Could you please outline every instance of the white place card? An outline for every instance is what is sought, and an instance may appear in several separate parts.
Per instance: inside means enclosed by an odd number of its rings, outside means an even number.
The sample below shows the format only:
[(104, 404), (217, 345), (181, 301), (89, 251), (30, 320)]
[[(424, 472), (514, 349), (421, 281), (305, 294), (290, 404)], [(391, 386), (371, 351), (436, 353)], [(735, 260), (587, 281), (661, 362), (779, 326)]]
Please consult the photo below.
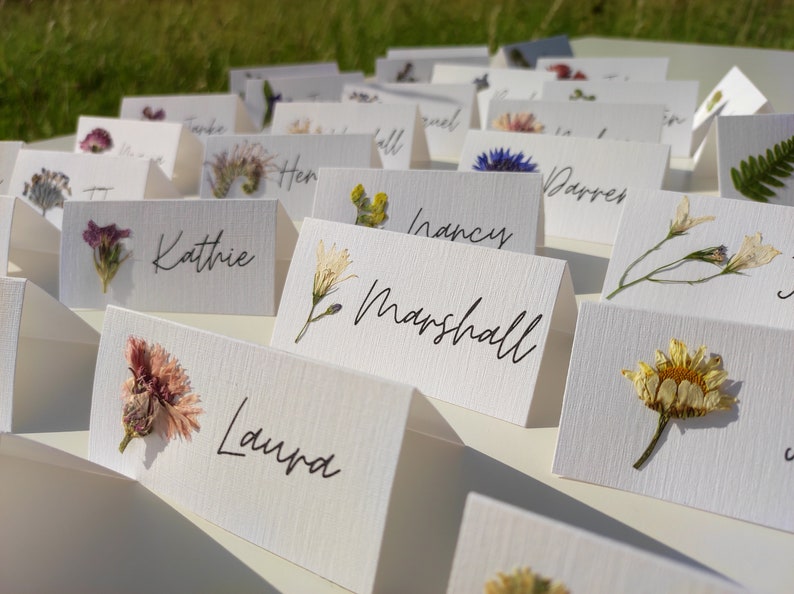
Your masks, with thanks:
[(550, 581), (559, 585), (560, 592), (586, 592), (590, 594), (613, 594), (617, 592), (641, 592), (651, 594), (687, 593), (692, 594), (739, 594), (747, 590), (714, 575), (637, 549), (476, 493), (470, 493), (467, 499), (448, 588), (447, 594), (478, 594), (491, 591), (485, 584), (502, 585), (502, 576)]
[(487, 114), (483, 121), (483, 129), (547, 134), (552, 135), (658, 143), (661, 137), (664, 111), (664, 106), (660, 104), (615, 104), (591, 102), (571, 102), (508, 99), (490, 101)]
[(523, 68), (527, 69), (536, 67), (537, 60), (542, 57), (552, 56), (559, 57), (573, 57), (573, 52), (567, 35), (560, 35), (551, 37), (504, 45), (500, 47), (491, 61), (493, 67)]
[(364, 80), (363, 72), (346, 72), (342, 73), (307, 75), (273, 76), (262, 79), (250, 79), (246, 82), (245, 93), (245, 104), (251, 119), (259, 125), (268, 125), (272, 120), (275, 103), (300, 101), (304, 102), (313, 101), (338, 102), (344, 87), (348, 84), (362, 84)]
[(692, 120), (697, 98), (698, 81), (628, 82), (617, 83), (601, 81), (556, 81), (544, 84), (542, 99), (550, 101), (588, 101), (625, 104), (630, 103), (663, 104), (665, 108), (662, 127), (661, 142), (671, 146), (671, 157), (689, 157), (692, 139)]
[(720, 195), (733, 198), (744, 198), (759, 202), (783, 205), (794, 206), (794, 166), (794, 114), (767, 114), (740, 116), (719, 116), (716, 121), (717, 128), (719, 185)]
[(229, 91), (243, 97), (245, 92), (247, 81), (253, 79), (263, 80), (271, 77), (294, 76), (304, 76), (335, 74), (339, 72), (337, 62), (325, 62), (245, 67), (229, 69)]
[(414, 384), (427, 395), (520, 425), (546, 426), (555, 424), (559, 408), (558, 393), (572, 336), (575, 307), (570, 277), (565, 261), (431, 239), (313, 219), (305, 219), (293, 257), (271, 343), (276, 348)]
[(794, 293), (794, 209), (782, 206), (756, 204), (746, 201), (631, 188), (631, 200), (626, 204), (604, 283), (602, 297), (617, 304), (669, 312), (685, 311), (692, 315), (794, 329), (794, 313), (791, 306)]
[(7, 195), (11, 176), (15, 165), (18, 152), (25, 144), (20, 141), (0, 141), (0, 195)]
[(418, 83), (409, 85), (345, 85), (341, 102), (368, 103), (405, 103), (418, 105), (425, 132), (430, 158), (435, 161), (450, 162), (457, 163), (465, 136), (469, 129), (479, 127), (479, 119), (474, 105), (475, 89), (471, 84), (428, 84)]
[(202, 142), (182, 124), (81, 116), (78, 121), (74, 153), (89, 153), (150, 159), (158, 165), (182, 195), (197, 195), (199, 188), (199, 179), (204, 148)]
[(201, 139), (211, 135), (260, 132), (260, 128), (250, 118), (240, 97), (233, 94), (168, 95), (123, 97), (121, 105), (120, 117), (126, 119), (162, 121), (181, 123)]
[(784, 389), (791, 375), (790, 354), (794, 333), (790, 330), (706, 319), (695, 315), (643, 311), (601, 303), (583, 302), (580, 310), (552, 472), (566, 477), (642, 494), (790, 532), (794, 531), (794, 513), (789, 502), (794, 485), (794, 438), (791, 431), (794, 419), (790, 393)]
[[(459, 440), (437, 411), (413, 388), (136, 313), (108, 307), (97, 363), (89, 440), (89, 460), (132, 478), (154, 492), (175, 501), (213, 523), (354, 592), (441, 592), (446, 580), (445, 565), (451, 557), (459, 512), (447, 508), (455, 488), (451, 483), (463, 449)], [(144, 355), (152, 364), (141, 372), (160, 378), (164, 358), (180, 372), (169, 377), (173, 403), (159, 410), (150, 434), (131, 438), (122, 454), (119, 448), (127, 433), (122, 419), (124, 405), (135, 406), (126, 387), (135, 382), (129, 358)], [(177, 413), (187, 419), (176, 429), (169, 423)]]
[(64, 203), (71, 201), (90, 201), (139, 200), (159, 198), (181, 198), (181, 194), (164, 173), (160, 167), (150, 160), (95, 154), (80, 154), (57, 151), (47, 151), (23, 149), (19, 153), (7, 194), (22, 199), (35, 208), (45, 218), (59, 229), (62, 225)]
[(374, 134), (383, 167), (387, 169), (404, 169), (426, 167), (430, 161), (426, 136), (417, 104), (341, 103), (277, 103), (271, 133), (276, 134)]
[(0, 275), (4, 276), (25, 278), (30, 280), (54, 297), (58, 296), (60, 232), (55, 226), (43, 218), (25, 201), (8, 196), (0, 196)]
[(297, 233), (276, 199), (254, 200), (203, 200), (102, 202), (71, 202), (66, 205), (62, 235), (60, 299), (69, 307), (103, 308), (109, 304), (124, 305), (138, 310), (229, 314), (274, 315), (278, 304), (276, 279), (277, 263), (288, 259)]
[(463, 59), (467, 58), (480, 60), (489, 57), (488, 45), (460, 45), (458, 46), (429, 46), (407, 47), (392, 47), (387, 49), (387, 58), (396, 59), (416, 59), (423, 58), (446, 59)]
[[(331, 221), (368, 226), (420, 236), (532, 254), (543, 237), (542, 208), (542, 176), (533, 174), (438, 171), (396, 171), (365, 169), (329, 169), (323, 168), (318, 182), (312, 217)], [(386, 195), (385, 208), (374, 207), (375, 196), (381, 193)], [(383, 210), (386, 219), (379, 223), (373, 220), (372, 214)], [(365, 192), (355, 203), (353, 193), (359, 184)]]
[(669, 59), (665, 57), (592, 57), (584, 58), (545, 57), (537, 59), (536, 70), (554, 72), (560, 81), (569, 80), (579, 82), (605, 80), (611, 82), (661, 82), (666, 80)]
[(88, 427), (90, 404), (89, 396), (99, 340), (98, 333), (71, 311), (29, 280), (0, 277), (0, 418), (0, 432), (42, 432), (84, 430)]
[(320, 167), (381, 167), (380, 157), (372, 134), (347, 134), (343, 135), (266, 135), (220, 136), (208, 138), (200, 198), (245, 198), (278, 197), (292, 220), (301, 220), (311, 214)]
[(630, 186), (660, 189), (667, 169), (669, 146), (658, 144), (492, 131), (470, 131), (467, 136), (458, 171), (484, 170), (519, 171), (542, 173), (544, 177), (544, 211), (546, 236), (554, 236), (608, 244), (614, 243), (621, 212)]
[(411, 56), (399, 57), (377, 58), (375, 66), (375, 81), (382, 84), (389, 83), (431, 83), (433, 68), (438, 63), (464, 64), (485, 67), (489, 66), (490, 60), (487, 55), (482, 57), (464, 56), (412, 57)]

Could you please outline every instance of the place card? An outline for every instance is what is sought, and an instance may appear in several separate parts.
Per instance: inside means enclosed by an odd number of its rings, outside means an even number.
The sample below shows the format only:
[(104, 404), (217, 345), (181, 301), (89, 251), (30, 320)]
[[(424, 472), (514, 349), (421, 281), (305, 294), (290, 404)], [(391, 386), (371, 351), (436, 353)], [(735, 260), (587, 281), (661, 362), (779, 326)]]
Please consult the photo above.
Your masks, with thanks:
[(667, 594), (671, 592), (686, 592), (704, 594), (736, 594), (747, 592), (743, 588), (717, 576), (646, 552), (540, 515), (473, 492), (467, 498), (447, 592), (453, 594), (492, 592), (504, 592), (497, 587), (513, 580), (525, 584), (549, 582), (549, 592), (586, 592), (590, 594), (612, 594), (616, 592), (640, 592), (652, 594)]
[(489, 66), (490, 60), (488, 56), (469, 56), (443, 55), (428, 57), (420, 56), (403, 55), (399, 56), (376, 59), (375, 70), (375, 81), (382, 84), (389, 83), (431, 83), (433, 68), (438, 63), (464, 64), (485, 67)]
[(58, 298), (60, 231), (51, 223), (43, 218), (25, 201), (8, 196), (0, 196), (0, 276), (22, 277), (30, 280), (54, 297)]
[(277, 197), (292, 220), (301, 220), (311, 214), (320, 167), (381, 167), (381, 162), (372, 134), (347, 134), (343, 135), (267, 135), (221, 136), (208, 138), (200, 198), (244, 198)]
[(0, 196), (8, 194), (8, 188), (19, 150), (24, 146), (24, 143), (19, 141), (0, 141)]
[(408, 47), (391, 47), (387, 49), (387, 58), (394, 59), (410, 59), (431, 58), (440, 60), (449, 59), (471, 59), (480, 60), (489, 58), (489, 50), (487, 45), (461, 45), (457, 46), (430, 46)]
[(95, 154), (81, 154), (53, 151), (22, 149), (19, 153), (7, 194), (24, 200), (38, 211), (46, 219), (59, 229), (62, 225), (63, 210), (65, 202), (88, 201), (141, 200), (158, 198), (181, 198), (181, 194), (167, 177), (159, 166), (150, 160)]
[(791, 431), (794, 420), (790, 391), (786, 390), (792, 369), (790, 359), (793, 330), (706, 319), (682, 307), (679, 314), (645, 311), (602, 303), (582, 302), (580, 310), (552, 472), (565, 477), (629, 491), (790, 532), (794, 531), (794, 513), (789, 502), (794, 485), (794, 438)]
[(225, 134), (238, 134), (259, 132), (260, 128), (250, 118), (240, 97), (233, 94), (222, 94), (169, 95), (124, 97), (121, 104), (120, 117), (126, 119), (161, 121), (180, 123), (184, 125), (203, 141), (207, 136)]
[(717, 117), (719, 192), (722, 197), (745, 198), (758, 202), (794, 206), (794, 178), (790, 177), (794, 169), (794, 114), (765, 114), (767, 115), (725, 116)]
[(78, 121), (74, 152), (133, 157), (152, 160), (159, 166), (182, 195), (197, 195), (199, 188), (199, 180), (204, 148), (202, 142), (182, 124), (81, 116)]
[(665, 57), (591, 57), (585, 58), (547, 57), (537, 59), (536, 70), (554, 72), (560, 81), (593, 81), (604, 80), (612, 82), (661, 82), (666, 80), (669, 59)]
[(292, 261), (270, 345), (301, 355), (416, 385), (424, 394), (520, 425), (549, 426), (556, 424), (560, 394), (572, 337), (575, 306), (567, 264), (561, 260), (431, 239), (315, 219), (305, 219)]
[(794, 313), (791, 306), (794, 294), (794, 210), (786, 206), (754, 204), (748, 201), (630, 188), (631, 200), (626, 204), (604, 283), (602, 297), (617, 304), (675, 313), (683, 310), (692, 315), (794, 329)]
[(698, 81), (628, 82), (590, 81), (557, 81), (544, 84), (542, 99), (549, 101), (589, 101), (624, 104), (629, 103), (661, 104), (665, 105), (661, 138), (661, 142), (671, 146), (671, 157), (689, 157), (692, 139), (692, 120), (697, 98)]
[(573, 52), (567, 35), (556, 36), (500, 46), (491, 61), (491, 65), (495, 67), (523, 68), (527, 69), (536, 67), (536, 63), (539, 58), (548, 56), (563, 57), (573, 57)]
[(468, 133), (459, 165), (459, 171), (513, 171), (543, 174), (545, 236), (554, 236), (608, 244), (614, 243), (620, 217), (629, 187), (660, 188), (667, 168), (669, 147), (659, 144), (554, 136), (543, 134), (521, 134), (506, 132), (472, 130)]
[[(88, 459), (132, 479), (228, 531), (355, 592), (440, 592), (446, 582), (460, 511), (452, 505), (463, 446), (438, 412), (414, 388), (110, 306), (103, 327), (94, 385)], [(158, 402), (158, 395), (136, 388), (143, 374), (168, 380), (168, 405)], [(153, 425), (142, 427), (149, 399), (157, 410)], [(136, 371), (135, 361), (147, 361)]]
[(88, 427), (90, 404), (89, 396), (99, 340), (99, 334), (61, 303), (27, 279), (0, 277), (0, 388), (0, 433), (9, 432), (21, 433), (84, 430)]
[(360, 84), (364, 82), (364, 76), (362, 72), (347, 72), (345, 73), (320, 74), (297, 76), (271, 76), (264, 79), (250, 79), (246, 82), (245, 93), (245, 105), (252, 120), (261, 126), (271, 124), (275, 102), (312, 101), (338, 102), (344, 87), (348, 84)]
[(229, 91), (242, 97), (245, 93), (247, 81), (251, 79), (264, 80), (271, 77), (296, 76), (304, 76), (335, 74), (339, 72), (337, 62), (324, 62), (278, 65), (257, 66), (229, 69)]
[(615, 104), (591, 102), (571, 102), (506, 99), (489, 101), (487, 114), (483, 120), (483, 128), (487, 129), (514, 132), (540, 133), (552, 135), (659, 143), (662, 131), (664, 106), (660, 104)]
[(297, 233), (277, 200), (203, 200), (100, 202), (67, 202), (62, 237), (60, 299), (67, 306), (103, 309), (107, 304), (124, 305), (138, 310), (204, 313), (274, 315), (278, 304), (276, 273), (279, 262), (289, 258)]
[[(323, 168), (318, 181), (312, 217), (342, 223), (351, 223), (420, 236), (532, 254), (543, 237), (542, 208), (542, 176), (537, 174), (461, 172), (449, 171), (398, 171), (363, 169), (341, 169)], [(380, 205), (377, 197), (381, 194), (385, 195)]]
[(466, 133), (470, 128), (479, 128), (479, 119), (474, 104), (475, 90), (471, 84), (428, 84), (419, 83), (410, 85), (345, 85), (341, 102), (366, 103), (405, 103), (418, 105), (425, 133), (431, 160), (457, 163)]
[(383, 167), (387, 169), (403, 169), (427, 167), (430, 161), (426, 136), (416, 104), (342, 103), (295, 103), (277, 103), (271, 130), (272, 134), (374, 134)]

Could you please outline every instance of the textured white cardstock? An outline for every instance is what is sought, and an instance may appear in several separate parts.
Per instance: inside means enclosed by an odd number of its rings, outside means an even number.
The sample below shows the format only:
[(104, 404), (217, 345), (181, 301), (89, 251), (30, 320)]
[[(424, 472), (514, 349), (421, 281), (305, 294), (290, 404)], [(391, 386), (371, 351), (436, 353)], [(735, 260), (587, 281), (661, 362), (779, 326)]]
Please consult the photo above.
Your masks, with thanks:
[(126, 119), (165, 121), (183, 124), (203, 141), (207, 136), (222, 134), (240, 134), (258, 132), (259, 128), (250, 118), (240, 97), (236, 94), (201, 94), (199, 95), (169, 95), (124, 97), (121, 104), (120, 117)]
[(557, 81), (544, 84), (542, 99), (550, 101), (588, 101), (624, 104), (629, 103), (663, 104), (665, 106), (661, 138), (661, 142), (671, 146), (671, 157), (689, 157), (692, 139), (692, 120), (697, 98), (698, 81), (626, 82), (597, 81)]
[[(110, 306), (105, 319), (95, 374), (88, 459), (136, 480), (154, 492), (172, 499), (213, 523), (355, 592), (439, 592), (447, 577), (435, 575), (429, 584), (415, 583), (434, 571), (442, 550), (453, 550), (455, 526), (434, 493), (449, 493), (447, 464), (453, 464), (462, 451), (458, 438), (435, 409), (414, 388), (357, 373)], [(189, 441), (177, 438), (167, 442), (156, 430), (145, 437), (132, 439), (123, 454), (118, 449), (123, 437), (121, 387), (132, 376), (124, 353), (130, 336), (144, 340), (149, 350), (159, 344), (183, 369), (203, 411)], [(395, 589), (380, 581), (388, 564), (406, 562), (415, 574), (408, 590)], [(380, 551), (399, 552), (393, 560)]]
[(294, 76), (305, 76), (331, 74), (339, 73), (337, 62), (319, 62), (315, 63), (309, 63), (244, 67), (246, 68), (229, 68), (229, 91), (243, 97), (248, 79), (255, 79), (264, 80), (271, 77)]
[(376, 59), (375, 70), (375, 81), (382, 84), (389, 83), (431, 83), (433, 68), (438, 63), (464, 64), (485, 67), (489, 66), (490, 59), (487, 55), (478, 57), (472, 56), (454, 56), (450, 55), (427, 57), (423, 56), (417, 57), (407, 55), (396, 57), (380, 58)]
[[(276, 279), (277, 260), (288, 260), (296, 231), (276, 199), (254, 200), (203, 200), (100, 202), (67, 202), (62, 235), (60, 299), (70, 307), (104, 308), (108, 304), (122, 305), (145, 311), (274, 315), (278, 303)], [(120, 239), (119, 265), (103, 292), (103, 278), (98, 269), (104, 264), (99, 247), (93, 248), (84, 234), (91, 235), (89, 220), (100, 228), (115, 224), (119, 230), (130, 229), (129, 237)]]
[(364, 82), (364, 76), (362, 72), (348, 72), (322, 74), (270, 76), (264, 79), (250, 79), (246, 82), (245, 91), (245, 104), (251, 119), (259, 125), (268, 125), (272, 119), (275, 102), (315, 101), (337, 102), (346, 84), (360, 84)]
[(660, 82), (666, 80), (669, 59), (665, 57), (650, 58), (646, 57), (602, 57), (580, 58), (545, 57), (537, 59), (536, 70), (554, 72), (557, 76), (558, 80), (591, 81), (605, 80), (611, 82)]
[(466, 133), (470, 128), (479, 128), (479, 119), (474, 105), (475, 91), (471, 84), (428, 84), (418, 83), (410, 85), (345, 85), (342, 102), (371, 103), (405, 103), (418, 105), (425, 132), (430, 158), (435, 161), (457, 163)]
[(552, 56), (559, 57), (573, 57), (573, 52), (566, 34), (552, 37), (522, 42), (501, 46), (491, 60), (491, 65), (495, 67), (524, 68), (535, 68), (538, 58)]
[(553, 135), (658, 143), (660, 140), (663, 122), (664, 106), (660, 104), (614, 104), (590, 102), (539, 101), (509, 99), (490, 101), (487, 115), (483, 121), (483, 129), (538, 133)]
[(651, 594), (667, 594), (673, 592), (696, 594), (739, 594), (747, 590), (716, 576), (663, 558), (513, 506), (476, 493), (470, 493), (466, 503), (447, 593), (452, 594), (481, 594), (486, 584), (493, 581), (500, 583), (499, 574), (510, 575), (520, 569), (531, 569), (536, 575), (561, 583), (571, 592), (586, 592), (590, 594), (613, 594), (617, 592), (641, 592)]
[(387, 169), (404, 169), (426, 167), (430, 160), (426, 136), (417, 104), (341, 103), (296, 103), (277, 103), (271, 132), (275, 134), (374, 134), (383, 167)]
[(85, 153), (100, 152), (106, 155), (133, 157), (152, 160), (159, 166), (182, 195), (197, 195), (199, 188), (199, 177), (204, 147), (198, 137), (181, 124), (80, 116), (78, 122), (74, 153)]
[(301, 220), (311, 214), (320, 167), (344, 167), (381, 168), (380, 158), (372, 134), (347, 134), (343, 135), (265, 135), (221, 136), (208, 138), (200, 196), (204, 198), (245, 198), (278, 197), (292, 220)]
[(669, 147), (661, 144), (632, 142), (491, 131), (469, 131), (459, 165), (459, 171), (472, 171), (479, 163), (486, 163), (485, 168), (519, 163), (536, 165), (534, 171), (544, 175), (544, 211), (546, 235), (610, 244), (614, 242), (620, 216), (629, 186), (660, 188), (667, 168)]
[(19, 141), (0, 141), (0, 196), (7, 194), (11, 176), (15, 165), (18, 152), (25, 144)]
[[(790, 393), (785, 389), (794, 333), (790, 330), (633, 309), (600, 303), (581, 303), (552, 472), (566, 477), (633, 492), (791, 532), (794, 528), (794, 514), (789, 501), (794, 486), (794, 440), (791, 429), (794, 419)], [(718, 356), (727, 375), (720, 392), (739, 399), (724, 410), (714, 410), (702, 416), (670, 420), (647, 461), (638, 470), (633, 467), (651, 442), (661, 416), (639, 399), (632, 382), (621, 374), (621, 370), (639, 371), (639, 361), (645, 362), (654, 375), (657, 350), (669, 356), (671, 338), (684, 342), (692, 356), (701, 345), (706, 345), (702, 365)], [(696, 373), (679, 364), (687, 375), (702, 377), (706, 368)]]
[(71, 201), (94, 201), (139, 200), (154, 198), (180, 198), (181, 194), (165, 175), (160, 167), (150, 160), (95, 154), (79, 154), (56, 151), (45, 151), (24, 149), (19, 152), (9, 188), (8, 194), (22, 199), (39, 211), (41, 215), (58, 228), (62, 226), (64, 203)]
[[(293, 257), (271, 343), (276, 348), (414, 384), (427, 395), (520, 425), (555, 424), (558, 412), (557, 390), (570, 344), (575, 308), (570, 277), (565, 261), (430, 239), (314, 219), (305, 219)], [(316, 271), (323, 279), (327, 269), (335, 271), (337, 280), (356, 275), (339, 283), (332, 292), (312, 305)], [(343, 259), (345, 249), (352, 263), (343, 271), (327, 260)], [(330, 309), (330, 315), (315, 318)]]
[[(713, 197), (631, 188), (631, 201), (626, 204), (604, 283), (602, 296), (617, 304), (675, 313), (683, 311), (691, 315), (794, 329), (794, 238), (791, 231), (794, 226), (794, 208)], [(714, 217), (666, 240), (686, 200), (689, 204), (689, 221), (704, 217)], [(744, 268), (742, 263), (762, 263), (758, 256), (765, 248), (753, 246), (755, 241), (748, 243), (747, 237), (755, 239), (758, 233), (758, 246), (770, 246), (781, 253), (764, 265)], [(712, 253), (724, 246), (714, 263)]]
[(361, 212), (351, 200), (351, 191), (361, 183), (371, 204), (376, 194), (383, 192), (388, 196), (385, 220), (378, 227), (386, 230), (530, 254), (535, 254), (539, 239), (543, 239), (542, 204), (542, 176), (533, 174), (461, 172), (451, 171), (396, 171), (364, 169), (327, 169), (323, 168), (318, 182), (312, 217), (351, 224), (368, 215), (365, 207)]
[(99, 341), (98, 333), (71, 311), (30, 281), (24, 279), (0, 277), (0, 355), (0, 432), (42, 432), (82, 430), (87, 429), (90, 404), (89, 394)]
[(790, 177), (794, 169), (794, 114), (767, 114), (742, 116), (719, 116), (716, 121), (717, 128), (719, 184), (720, 195), (733, 198), (745, 198), (756, 201), (783, 205), (794, 206), (794, 178)]

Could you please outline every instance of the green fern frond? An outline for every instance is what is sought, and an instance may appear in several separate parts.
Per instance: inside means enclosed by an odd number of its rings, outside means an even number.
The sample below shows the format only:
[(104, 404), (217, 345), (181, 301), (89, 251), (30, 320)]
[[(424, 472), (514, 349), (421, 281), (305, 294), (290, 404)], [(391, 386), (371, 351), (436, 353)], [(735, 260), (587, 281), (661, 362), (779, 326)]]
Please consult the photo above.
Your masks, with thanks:
[(734, 187), (743, 195), (753, 200), (767, 203), (771, 197), (777, 197), (776, 192), (770, 188), (781, 188), (787, 185), (780, 180), (789, 177), (794, 171), (794, 135), (792, 137), (777, 144), (771, 149), (767, 149), (765, 155), (751, 156), (745, 161), (741, 161), (738, 168), (732, 167), (730, 173)]

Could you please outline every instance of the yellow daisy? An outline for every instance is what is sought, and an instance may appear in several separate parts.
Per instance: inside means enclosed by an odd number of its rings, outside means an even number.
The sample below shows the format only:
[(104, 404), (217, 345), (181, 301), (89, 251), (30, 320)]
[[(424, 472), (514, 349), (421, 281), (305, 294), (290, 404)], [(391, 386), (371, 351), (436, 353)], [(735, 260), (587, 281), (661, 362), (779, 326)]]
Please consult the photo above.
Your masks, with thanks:
[(485, 594), (570, 594), (568, 588), (560, 582), (543, 577), (535, 573), (530, 568), (520, 568), (509, 574), (505, 574), (499, 573), (496, 579), (491, 580), (485, 584)]

